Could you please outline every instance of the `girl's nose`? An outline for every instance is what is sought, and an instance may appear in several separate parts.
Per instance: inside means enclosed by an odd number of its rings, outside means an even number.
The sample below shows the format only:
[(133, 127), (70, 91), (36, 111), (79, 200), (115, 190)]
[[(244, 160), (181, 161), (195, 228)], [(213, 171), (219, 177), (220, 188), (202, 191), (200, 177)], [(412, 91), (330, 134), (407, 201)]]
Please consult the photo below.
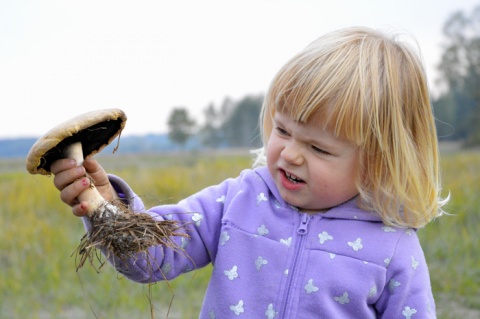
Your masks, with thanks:
[(294, 142), (289, 142), (284, 148), (281, 153), (281, 157), (288, 163), (294, 165), (302, 165), (304, 162), (304, 158), (299, 145), (298, 144)]

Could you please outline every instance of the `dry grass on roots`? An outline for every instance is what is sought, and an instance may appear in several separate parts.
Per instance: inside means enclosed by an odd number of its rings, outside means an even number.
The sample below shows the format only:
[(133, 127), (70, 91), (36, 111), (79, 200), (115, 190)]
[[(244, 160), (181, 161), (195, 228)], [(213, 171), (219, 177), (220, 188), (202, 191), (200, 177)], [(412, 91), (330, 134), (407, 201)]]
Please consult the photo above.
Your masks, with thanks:
[[(113, 256), (123, 260), (134, 257), (137, 253), (146, 252), (149, 247), (160, 245), (176, 249), (180, 249), (176, 243), (172, 240), (173, 236), (189, 237), (186, 233), (182, 231), (185, 228), (176, 221), (166, 220), (159, 221), (154, 219), (147, 213), (134, 213), (126, 208), (123, 204), (113, 204), (107, 203), (102, 207), (92, 216), (91, 221), (92, 226), (84, 236), (75, 252), (77, 260), (77, 271), (83, 267), (84, 263), (88, 260), (93, 267), (97, 268), (94, 264), (95, 259), (99, 260), (98, 250), (100, 249), (108, 258)], [(99, 268), (103, 266), (102, 262)]]

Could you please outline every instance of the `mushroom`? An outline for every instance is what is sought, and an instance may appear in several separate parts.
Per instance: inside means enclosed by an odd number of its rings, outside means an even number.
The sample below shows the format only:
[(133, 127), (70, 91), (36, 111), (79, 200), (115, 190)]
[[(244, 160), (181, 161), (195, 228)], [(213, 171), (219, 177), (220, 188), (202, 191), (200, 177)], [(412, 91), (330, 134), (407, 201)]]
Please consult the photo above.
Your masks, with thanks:
[[(92, 186), (80, 194), (78, 200), (89, 202), (89, 210), (86, 215), (90, 218), (91, 227), (82, 239), (80, 244), (76, 251), (81, 256), (77, 266), (77, 270), (82, 267), (85, 261), (89, 259), (92, 267), (97, 248), (101, 249), (108, 258), (113, 256), (122, 259), (133, 257), (136, 253), (143, 252), (148, 253), (148, 247), (156, 245), (162, 245), (179, 248), (170, 237), (175, 236), (188, 237), (181, 225), (174, 221), (168, 220), (157, 220), (145, 212), (134, 213), (120, 199), (108, 203), (95, 188), (94, 181), (90, 178)], [(78, 165), (82, 165), (84, 160), (98, 153), (118, 136), (125, 126), (127, 117), (121, 109), (104, 109), (86, 113), (64, 122), (55, 127), (35, 142), (28, 154), (26, 160), (26, 170), (32, 174), (51, 175), (50, 166), (56, 159), (69, 158), (75, 159)], [(118, 148), (118, 144), (114, 151)]]
[[(83, 164), (84, 159), (88, 158), (98, 153), (115, 139), (121, 132), (125, 126), (127, 118), (124, 112), (119, 109), (105, 109), (93, 111), (86, 113), (64, 122), (56, 126), (39, 139), (35, 143), (30, 150), (26, 160), (26, 165), (27, 171), (33, 174), (51, 175), (50, 167), (53, 162), (61, 158), (74, 158), (79, 166)], [(89, 201), (88, 217), (92, 217), (94, 212), (107, 203), (97, 190), (92, 180), (91, 187), (81, 194), (78, 199), (80, 201)], [(111, 213), (117, 213), (116, 209), (112, 208)]]

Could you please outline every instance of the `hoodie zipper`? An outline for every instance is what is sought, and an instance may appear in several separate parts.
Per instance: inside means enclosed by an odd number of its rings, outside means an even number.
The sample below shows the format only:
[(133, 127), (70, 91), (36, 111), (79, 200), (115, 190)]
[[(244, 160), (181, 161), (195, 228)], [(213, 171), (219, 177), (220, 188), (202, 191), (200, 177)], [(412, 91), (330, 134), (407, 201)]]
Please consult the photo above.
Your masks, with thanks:
[(306, 213), (302, 213), (299, 227), (297, 228), (298, 240), (296, 240), (294, 255), (293, 260), (290, 266), (288, 276), (288, 280), (285, 291), (283, 299), (282, 314), (281, 318), (286, 318), (286, 313), (288, 302), (290, 298), (290, 292), (298, 262), (300, 254), (303, 252), (304, 244), (305, 246), (306, 236), (305, 236), (308, 232), (308, 227), (309, 223), (312, 218), (312, 216)]

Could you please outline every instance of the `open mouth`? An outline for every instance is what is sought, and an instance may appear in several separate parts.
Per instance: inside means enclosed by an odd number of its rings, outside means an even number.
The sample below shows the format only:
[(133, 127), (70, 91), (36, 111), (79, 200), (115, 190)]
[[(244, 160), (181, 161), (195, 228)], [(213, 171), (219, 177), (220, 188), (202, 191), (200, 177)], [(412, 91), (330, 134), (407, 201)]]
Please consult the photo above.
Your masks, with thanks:
[(293, 183), (303, 183), (305, 182), (301, 179), (285, 171), (283, 171), (284, 174), (287, 179), (288, 180)]

